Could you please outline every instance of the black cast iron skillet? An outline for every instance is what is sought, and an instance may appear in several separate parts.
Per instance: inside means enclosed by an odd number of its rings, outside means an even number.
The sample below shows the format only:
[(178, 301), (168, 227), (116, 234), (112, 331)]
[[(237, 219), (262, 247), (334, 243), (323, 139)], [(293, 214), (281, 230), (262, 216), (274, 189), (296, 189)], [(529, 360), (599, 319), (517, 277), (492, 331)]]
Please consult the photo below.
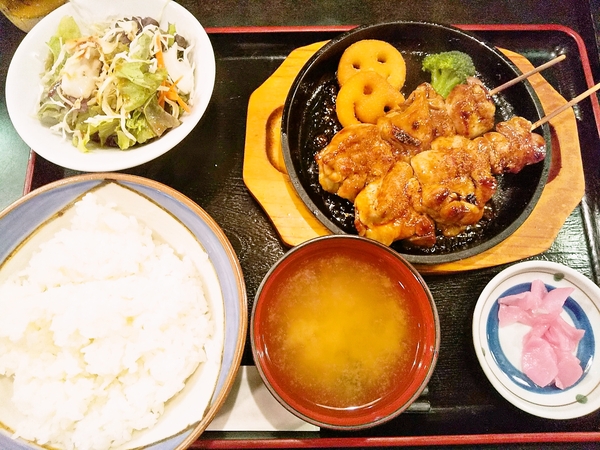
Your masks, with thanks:
[[(282, 145), (285, 164), (294, 188), (308, 208), (333, 234), (357, 234), (354, 224), (354, 208), (352, 203), (322, 189), (318, 181), (318, 168), (314, 159), (315, 154), (326, 145), (341, 127), (335, 114), (334, 99), (338, 89), (336, 78), (337, 65), (344, 50), (353, 43), (363, 39), (377, 39), (389, 42), (400, 50), (406, 62), (407, 76), (402, 91), (406, 98), (421, 82), (430, 81), (430, 75), (421, 70), (421, 61), (428, 54), (453, 50), (463, 51), (472, 57), (479, 77), (490, 90), (518, 76), (521, 72), (497, 49), (472, 35), (451, 26), (419, 22), (394, 22), (359, 27), (349, 31), (330, 41), (312, 56), (298, 74), (287, 96), (282, 116)], [(414, 247), (400, 240), (390, 245), (409, 261), (418, 264), (436, 264), (458, 260), (478, 254), (496, 245), (513, 233), (528, 217), (542, 193), (550, 166), (551, 152), (549, 127), (544, 125), (537, 130), (546, 140), (547, 153), (545, 161), (525, 167), (519, 174), (505, 174), (498, 177), (498, 190), (489, 204), (485, 215), (478, 225), (455, 237), (449, 238), (438, 235), (436, 244), (431, 248)], [(533, 123), (544, 115), (539, 99), (529, 83), (525, 81), (506, 89), (494, 97), (497, 109), (496, 122), (507, 120), (514, 115), (522, 116)]]

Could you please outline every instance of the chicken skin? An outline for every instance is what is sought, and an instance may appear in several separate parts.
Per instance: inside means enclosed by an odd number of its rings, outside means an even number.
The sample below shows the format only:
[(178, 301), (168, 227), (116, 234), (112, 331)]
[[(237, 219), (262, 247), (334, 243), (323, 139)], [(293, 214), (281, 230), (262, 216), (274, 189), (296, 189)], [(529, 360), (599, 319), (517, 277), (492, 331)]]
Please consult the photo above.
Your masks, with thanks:
[(516, 116), (504, 122), (499, 122), (496, 126), (496, 131), (484, 134), (481, 138), (490, 147), (489, 151), (491, 168), (493, 174), (512, 173), (519, 173), (526, 165), (534, 164), (543, 160), (546, 155), (546, 151), (545, 140), (541, 135), (531, 132), (531, 122), (521, 117)]
[(494, 175), (505, 173), (518, 173), (527, 165), (539, 162), (545, 158), (545, 145), (543, 137), (530, 131), (531, 123), (522, 117), (513, 117), (507, 121), (498, 123), (495, 131), (471, 140), (463, 136), (443, 137), (433, 141), (430, 149), (411, 158), (411, 165), (422, 188), (422, 205), (425, 211), (436, 223), (444, 236), (454, 236), (465, 230), (468, 226), (476, 224), (483, 216), (485, 205), (493, 196), (497, 188), (497, 181)]
[(455, 86), (446, 99), (437, 93), (429, 83), (423, 83), (417, 87), (400, 107), (388, 113), (378, 120), (377, 124), (380, 129), (382, 137), (390, 143), (401, 160), (405, 160), (422, 151), (430, 149), (431, 142), (439, 137), (459, 135), (472, 139), (494, 128), (496, 107), (494, 102), (487, 90), (479, 79), (471, 76), (466, 83)]
[(485, 205), (493, 196), (497, 186), (496, 178), (491, 173), (487, 147), (478, 146), (476, 142), (465, 137), (457, 136), (439, 138), (432, 142), (431, 149), (414, 156), (410, 163), (422, 190), (422, 205), (424, 210), (436, 223), (441, 232), (446, 236), (455, 236), (469, 226), (477, 223), (483, 216)]
[(435, 242), (435, 224), (431, 218), (421, 212), (421, 188), (409, 163), (397, 161), (386, 175), (368, 184), (357, 196), (355, 200), (355, 225), (359, 235), (368, 237), (388, 245), (397, 240), (406, 240), (420, 246), (431, 247)]
[(377, 126), (370, 124), (357, 124), (345, 127), (336, 134), (328, 145), (315, 156), (319, 171), (319, 181), (324, 190), (354, 202), (355, 197), (369, 182), (386, 174), (395, 161), (390, 144), (382, 139)]
[(466, 83), (460, 84), (454, 87), (445, 100), (445, 104), (446, 110), (456, 134), (472, 139), (481, 135), (493, 129), (495, 122), (495, 116), (496, 108), (493, 100), (480, 80), (474, 77), (469, 77)]
[(407, 161), (414, 155), (429, 148), (432, 141), (437, 137), (455, 134), (454, 128), (448, 115), (443, 97), (436, 93), (429, 83), (423, 83), (417, 87), (399, 108), (391, 111), (379, 119), (377, 123), (383, 139), (390, 143), (398, 160)]

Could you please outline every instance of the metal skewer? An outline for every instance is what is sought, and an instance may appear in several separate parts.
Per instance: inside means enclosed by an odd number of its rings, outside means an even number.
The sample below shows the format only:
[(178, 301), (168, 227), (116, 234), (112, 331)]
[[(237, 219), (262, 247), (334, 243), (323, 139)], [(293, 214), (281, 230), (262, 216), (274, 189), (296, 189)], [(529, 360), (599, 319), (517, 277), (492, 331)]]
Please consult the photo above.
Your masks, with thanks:
[(565, 59), (566, 55), (563, 54), (523, 74), (489, 91), (489, 95), (492, 96), (505, 89), (525, 79), (534, 74), (554, 65), (555, 64)]
[(547, 122), (562, 112), (590, 95), (600, 89), (600, 82), (593, 87), (588, 89), (578, 96), (574, 98), (570, 101), (545, 116), (533, 124), (532, 123), (531, 131), (538, 127)]

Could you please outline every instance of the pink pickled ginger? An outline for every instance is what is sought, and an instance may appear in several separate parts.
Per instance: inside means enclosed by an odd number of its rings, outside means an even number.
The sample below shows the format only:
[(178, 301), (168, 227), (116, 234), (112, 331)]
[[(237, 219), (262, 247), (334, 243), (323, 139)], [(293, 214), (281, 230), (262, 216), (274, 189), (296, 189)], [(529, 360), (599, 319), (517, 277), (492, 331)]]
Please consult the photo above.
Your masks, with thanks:
[(523, 372), (537, 385), (544, 387), (553, 383), (560, 389), (565, 389), (578, 381), (583, 372), (579, 360), (574, 354), (580, 341), (584, 334), (584, 330), (577, 329), (565, 321), (560, 315), (566, 300), (572, 292), (573, 288), (558, 288), (548, 291), (544, 283), (540, 280), (533, 280), (531, 290), (518, 294), (506, 296), (499, 299), (499, 311), (498, 315), (500, 328), (515, 323), (520, 323), (530, 326), (531, 330), (523, 337), (523, 348), (521, 360)]

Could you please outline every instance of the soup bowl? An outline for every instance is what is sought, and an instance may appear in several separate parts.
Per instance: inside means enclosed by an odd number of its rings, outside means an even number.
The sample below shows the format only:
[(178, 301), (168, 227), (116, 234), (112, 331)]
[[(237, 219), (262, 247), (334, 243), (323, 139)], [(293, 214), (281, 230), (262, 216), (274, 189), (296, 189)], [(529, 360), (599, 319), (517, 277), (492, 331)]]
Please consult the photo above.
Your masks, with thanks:
[(309, 240), (286, 253), (267, 273), (257, 292), (251, 316), (250, 337), (255, 364), (266, 386), (276, 399), (293, 414), (313, 424), (329, 429), (363, 429), (383, 423), (402, 413), (418, 398), (428, 382), (437, 361), (440, 342), (439, 319), (433, 297), (421, 276), (405, 259), (392, 249), (370, 239), (348, 235), (330, 235)]

